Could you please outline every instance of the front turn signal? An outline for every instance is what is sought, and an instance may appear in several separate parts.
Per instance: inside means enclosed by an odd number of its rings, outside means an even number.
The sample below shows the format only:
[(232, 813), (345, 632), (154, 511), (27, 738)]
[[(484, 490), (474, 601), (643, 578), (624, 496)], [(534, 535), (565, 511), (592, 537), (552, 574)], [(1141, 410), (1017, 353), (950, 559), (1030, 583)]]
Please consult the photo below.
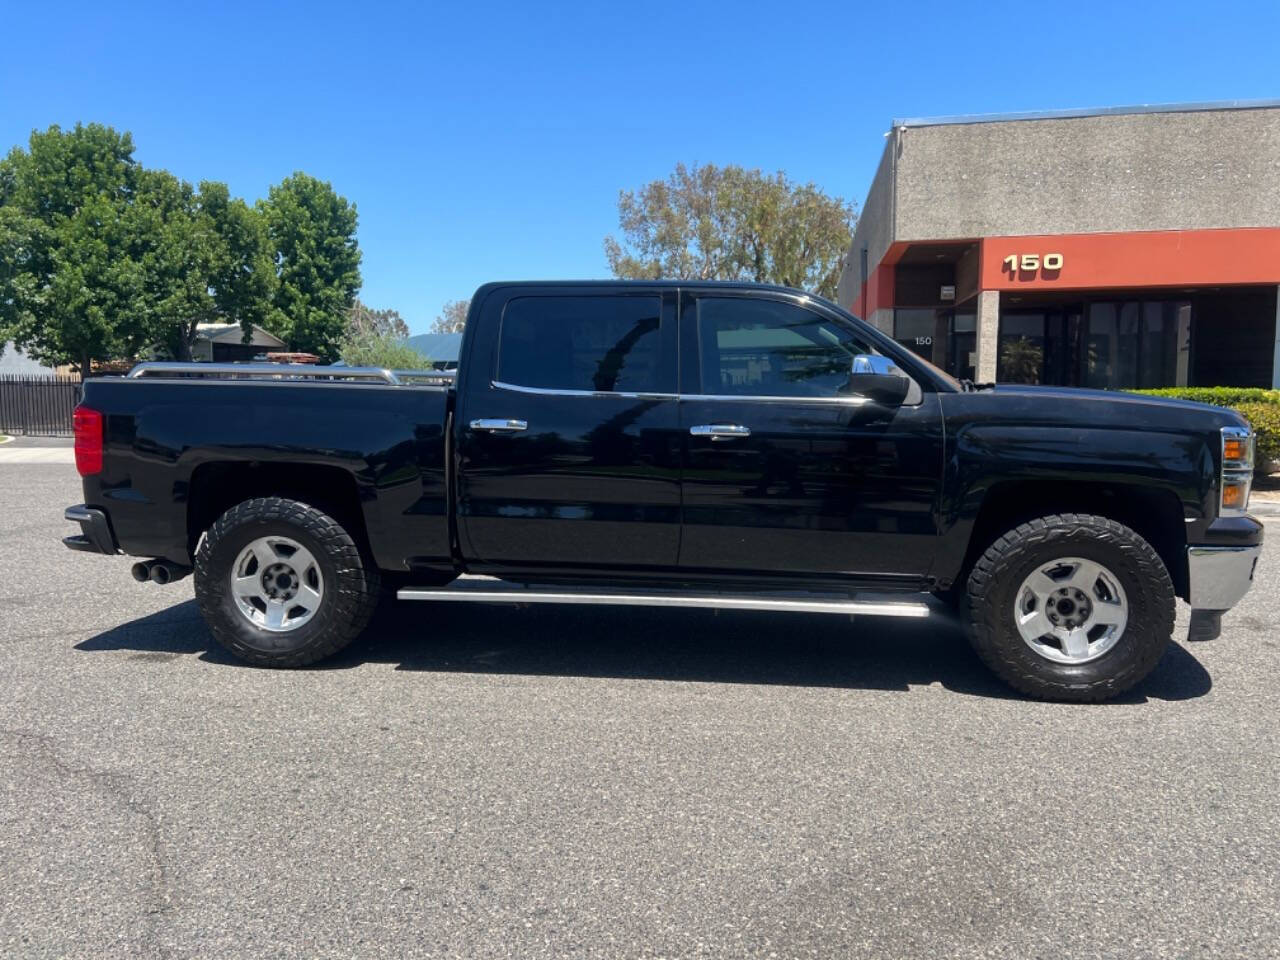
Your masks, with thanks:
[(1249, 489), (1249, 483), (1245, 481), (1228, 481), (1223, 485), (1222, 494), (1222, 508), (1241, 511), (1246, 508)]

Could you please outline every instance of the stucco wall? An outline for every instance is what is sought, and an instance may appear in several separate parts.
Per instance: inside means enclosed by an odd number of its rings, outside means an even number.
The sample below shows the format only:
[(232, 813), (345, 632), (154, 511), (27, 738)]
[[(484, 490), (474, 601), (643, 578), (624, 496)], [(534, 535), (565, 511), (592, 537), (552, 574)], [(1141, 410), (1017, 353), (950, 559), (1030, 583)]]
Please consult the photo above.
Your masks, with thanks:
[(1163, 112), (900, 128), (889, 141), (898, 151), (894, 212), (885, 221), (896, 224), (894, 239), (903, 241), (1032, 234), (1211, 228), (1280, 225), (1280, 107), (1179, 113)]

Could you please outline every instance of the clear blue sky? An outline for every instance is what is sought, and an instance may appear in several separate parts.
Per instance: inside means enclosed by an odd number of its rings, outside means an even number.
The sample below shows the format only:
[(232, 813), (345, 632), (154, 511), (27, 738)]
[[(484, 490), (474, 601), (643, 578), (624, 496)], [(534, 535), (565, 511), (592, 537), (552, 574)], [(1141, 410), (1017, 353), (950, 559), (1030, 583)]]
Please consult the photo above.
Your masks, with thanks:
[(139, 160), (193, 181), (217, 178), (251, 201), (295, 169), (326, 179), (359, 207), (365, 302), (399, 309), (415, 332), (425, 331), (444, 300), (465, 297), (486, 279), (607, 276), (601, 240), (616, 228), (616, 193), (666, 175), (678, 161), (780, 169), (861, 204), (891, 118), (1106, 105), (1280, 97), (1280, 3), (1078, 2), (825, 3), (509, 3), (375, 4), (18, 3), (8, 0), (1, 15), (5, 47), (0, 60), (0, 147), (24, 142), (32, 129), (94, 120), (133, 132)]

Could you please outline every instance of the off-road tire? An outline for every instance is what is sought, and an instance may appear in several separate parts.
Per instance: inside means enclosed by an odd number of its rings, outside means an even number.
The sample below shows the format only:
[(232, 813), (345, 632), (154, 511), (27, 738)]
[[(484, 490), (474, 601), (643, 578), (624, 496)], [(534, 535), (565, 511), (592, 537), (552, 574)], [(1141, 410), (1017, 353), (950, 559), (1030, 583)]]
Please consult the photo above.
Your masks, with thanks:
[[(1100, 702), (1134, 687), (1154, 669), (1169, 644), (1174, 625), (1175, 593), (1169, 574), (1157, 552), (1135, 531), (1115, 521), (1095, 515), (1063, 514), (1042, 517), (1017, 526), (992, 543), (975, 564), (968, 579), (961, 610), (972, 644), (981, 659), (1011, 687), (1036, 698), (1074, 702)], [(1129, 612), (1124, 631), (1116, 645), (1096, 660), (1078, 664), (1056, 663), (1036, 653), (1020, 636), (1013, 617), (1017, 590), (1036, 566), (1067, 555), (1097, 560), (1116, 575), (1128, 599)]]
[[(194, 569), (195, 594), (200, 610), (216, 641), (236, 657), (254, 665), (282, 668), (306, 666), (332, 655), (355, 639), (365, 628), (376, 607), (380, 592), (378, 571), (363, 554), (353, 539), (334, 518), (307, 504), (283, 498), (272, 497), (247, 500), (224, 512), (207, 532), (196, 553)], [(229, 584), (232, 567), (241, 551), (254, 539), (274, 534), (286, 536), (305, 546), (315, 558), (326, 584), (321, 604), (309, 622), (288, 633), (270, 633), (251, 624), (236, 608)]]

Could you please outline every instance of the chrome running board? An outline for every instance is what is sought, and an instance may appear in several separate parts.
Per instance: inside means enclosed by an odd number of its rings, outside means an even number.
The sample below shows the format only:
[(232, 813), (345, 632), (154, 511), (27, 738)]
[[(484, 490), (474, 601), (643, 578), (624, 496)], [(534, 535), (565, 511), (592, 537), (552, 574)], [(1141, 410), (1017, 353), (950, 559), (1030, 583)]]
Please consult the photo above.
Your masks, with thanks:
[(397, 591), (398, 600), (409, 600), (499, 603), (535, 603), (712, 608), (921, 618), (929, 616), (930, 610), (924, 601), (895, 599), (892, 595), (860, 595), (853, 597), (832, 593), (766, 591), (758, 593), (734, 592), (703, 592), (619, 589), (595, 591), (585, 587), (531, 586), (490, 577), (464, 575), (442, 588), (405, 587)]

